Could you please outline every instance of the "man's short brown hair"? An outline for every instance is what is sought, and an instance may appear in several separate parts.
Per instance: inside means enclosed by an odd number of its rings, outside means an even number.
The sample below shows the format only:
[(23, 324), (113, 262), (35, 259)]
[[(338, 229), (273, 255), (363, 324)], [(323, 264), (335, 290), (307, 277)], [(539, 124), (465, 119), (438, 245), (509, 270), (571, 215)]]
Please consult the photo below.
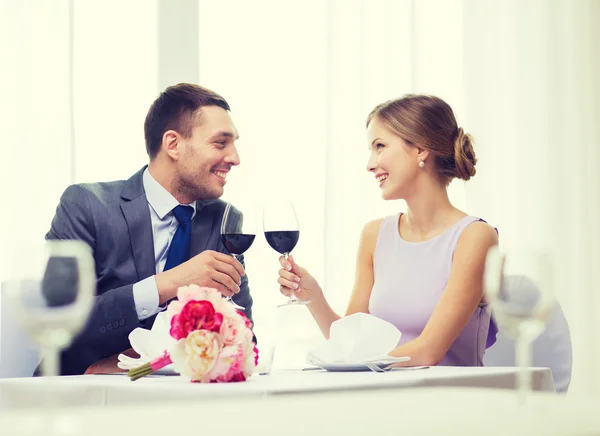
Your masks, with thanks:
[(160, 150), (164, 133), (169, 130), (174, 130), (187, 138), (191, 137), (193, 127), (202, 120), (198, 117), (198, 109), (204, 106), (217, 106), (229, 111), (230, 107), (226, 100), (218, 94), (210, 90), (194, 84), (180, 83), (180, 84), (169, 87), (154, 101), (147, 114), (144, 125), (146, 149), (150, 159), (154, 159)]

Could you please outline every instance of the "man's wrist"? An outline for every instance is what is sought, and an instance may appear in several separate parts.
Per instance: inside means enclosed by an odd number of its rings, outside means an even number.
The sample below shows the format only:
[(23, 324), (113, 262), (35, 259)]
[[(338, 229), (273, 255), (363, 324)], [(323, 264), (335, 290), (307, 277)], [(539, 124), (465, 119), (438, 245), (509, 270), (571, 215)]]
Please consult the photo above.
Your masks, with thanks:
[(159, 304), (162, 304), (170, 300), (176, 296), (176, 293), (179, 286), (178, 285), (170, 270), (159, 273), (155, 275), (155, 280), (159, 296)]

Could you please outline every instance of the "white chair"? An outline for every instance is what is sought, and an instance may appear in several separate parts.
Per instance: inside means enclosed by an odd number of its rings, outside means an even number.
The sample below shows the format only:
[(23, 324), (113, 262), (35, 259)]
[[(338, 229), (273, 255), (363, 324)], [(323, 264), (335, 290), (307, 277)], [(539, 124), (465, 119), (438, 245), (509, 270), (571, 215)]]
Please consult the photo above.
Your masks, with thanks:
[(6, 281), (0, 284), (0, 378), (31, 377), (41, 360), (39, 350), (20, 325), (14, 315), (14, 308), (10, 305), (8, 300), (5, 296), (8, 288), (15, 283)]
[[(568, 324), (559, 304), (557, 302), (555, 308), (547, 322), (545, 330), (532, 344), (532, 367), (547, 367), (551, 369), (556, 391), (562, 393), (566, 393), (570, 384), (572, 367), (572, 346)], [(487, 350), (484, 356), (484, 366), (515, 366), (515, 341), (503, 334), (502, 327), (498, 326), (500, 330), (497, 335), (497, 342)], [(522, 276), (506, 276), (505, 281), (505, 286), (522, 291), (521, 295), (524, 301), (529, 297), (534, 298), (537, 289), (532, 281)]]

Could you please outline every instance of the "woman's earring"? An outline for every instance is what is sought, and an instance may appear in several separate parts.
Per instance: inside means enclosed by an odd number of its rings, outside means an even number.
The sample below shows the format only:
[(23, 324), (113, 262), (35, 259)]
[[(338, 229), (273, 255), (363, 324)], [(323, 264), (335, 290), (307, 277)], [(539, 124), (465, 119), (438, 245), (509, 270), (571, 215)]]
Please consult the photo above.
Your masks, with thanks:
[(424, 168), (425, 164), (425, 162), (421, 160), (422, 161), (419, 161), (418, 165), (420, 168)]

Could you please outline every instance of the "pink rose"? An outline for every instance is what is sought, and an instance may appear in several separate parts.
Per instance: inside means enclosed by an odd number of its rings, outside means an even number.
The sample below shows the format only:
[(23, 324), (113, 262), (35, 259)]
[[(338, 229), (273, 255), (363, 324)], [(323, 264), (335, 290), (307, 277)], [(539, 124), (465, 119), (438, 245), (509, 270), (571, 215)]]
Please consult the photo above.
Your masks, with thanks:
[(210, 301), (202, 300), (203, 301), (189, 300), (183, 307), (180, 313), (174, 316), (171, 320), (171, 326), (170, 333), (172, 337), (178, 340), (186, 338), (193, 331), (202, 329), (215, 332), (219, 332), (223, 317), (222, 313), (216, 313), (213, 305)]
[(206, 376), (215, 366), (222, 348), (222, 344), (218, 333), (205, 330), (198, 330), (191, 333), (184, 339), (179, 340), (171, 350), (170, 356), (174, 366), (175, 371), (195, 382), (210, 382), (210, 377)]

